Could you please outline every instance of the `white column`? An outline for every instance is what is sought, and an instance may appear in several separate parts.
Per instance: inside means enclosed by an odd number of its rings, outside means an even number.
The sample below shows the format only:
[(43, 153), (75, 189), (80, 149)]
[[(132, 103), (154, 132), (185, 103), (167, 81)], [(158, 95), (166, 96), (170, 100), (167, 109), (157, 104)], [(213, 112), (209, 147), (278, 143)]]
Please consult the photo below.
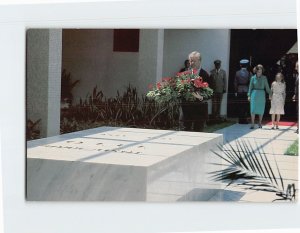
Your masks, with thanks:
[(164, 29), (146, 29), (144, 30), (140, 30), (140, 39), (139, 60), (138, 83), (138, 91), (141, 95), (147, 93), (149, 84), (154, 84), (162, 79), (163, 65), (163, 57), (164, 35)]
[(61, 80), (61, 66), (62, 44), (62, 29), (31, 29), (27, 31), (27, 68), (26, 86), (27, 96), (27, 119), (34, 121), (41, 119), (40, 127), (41, 137), (47, 137), (57, 135), (60, 133), (60, 102)]
[(49, 29), (49, 52), (48, 75), (48, 112), (47, 133), (47, 137), (56, 135), (60, 134), (60, 108), (61, 86), (61, 76), (62, 54), (62, 29)]
[(227, 50), (225, 54), (224, 55), (224, 61), (222, 62), (223, 67), (222, 68), (226, 71), (227, 79), (227, 84), (226, 82), (227, 87), (226, 88), (227, 92), (224, 94), (223, 95), (220, 112), (221, 115), (227, 116), (227, 109), (228, 93), (228, 89), (229, 75), (229, 71), (230, 53), (230, 48), (231, 34), (231, 30), (227, 30), (226, 36), (226, 40), (224, 40), (226, 44), (225, 47), (226, 45)]
[(163, 71), (163, 60), (164, 42), (164, 29), (158, 29), (157, 36), (157, 60), (156, 77), (156, 81), (160, 81), (162, 79)]

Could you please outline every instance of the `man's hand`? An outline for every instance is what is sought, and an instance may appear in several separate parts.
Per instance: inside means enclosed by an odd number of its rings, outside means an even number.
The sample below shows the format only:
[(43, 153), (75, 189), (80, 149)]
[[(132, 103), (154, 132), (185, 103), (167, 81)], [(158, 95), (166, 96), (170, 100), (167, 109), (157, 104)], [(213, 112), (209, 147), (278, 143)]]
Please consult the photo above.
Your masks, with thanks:
[(251, 99), (249, 96), (248, 99), (249, 103)]
[(294, 103), (296, 100), (296, 95), (293, 95), (292, 100)]
[(195, 93), (194, 91), (192, 94), (193, 96), (201, 101), (203, 100), (203, 96), (202, 96), (197, 92)]

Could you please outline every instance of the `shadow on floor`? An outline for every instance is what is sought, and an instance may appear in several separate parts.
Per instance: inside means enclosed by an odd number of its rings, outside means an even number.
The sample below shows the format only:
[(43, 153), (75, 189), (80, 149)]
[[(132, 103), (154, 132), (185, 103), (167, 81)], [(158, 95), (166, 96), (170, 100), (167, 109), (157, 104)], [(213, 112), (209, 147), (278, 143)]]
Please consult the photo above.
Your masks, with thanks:
[(228, 190), (220, 189), (194, 189), (188, 193), (176, 201), (179, 201), (177, 202), (196, 201), (211, 201), (215, 202), (224, 201), (239, 201), (245, 194), (245, 192), (232, 191)]

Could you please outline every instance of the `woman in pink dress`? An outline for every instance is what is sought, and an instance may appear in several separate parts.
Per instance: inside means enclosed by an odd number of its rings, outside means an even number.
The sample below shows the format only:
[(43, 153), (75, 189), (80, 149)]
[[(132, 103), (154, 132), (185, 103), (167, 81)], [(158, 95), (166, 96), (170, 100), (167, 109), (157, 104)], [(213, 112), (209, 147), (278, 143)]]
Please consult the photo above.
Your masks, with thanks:
[[(269, 113), (272, 115), (272, 129), (276, 128), (277, 130), (280, 119), (280, 115), (284, 115), (284, 107), (286, 95), (286, 85), (284, 79), (284, 77), (282, 73), (277, 73), (275, 77), (275, 81), (272, 83), (271, 88), (271, 108)], [(276, 117), (276, 122), (275, 119), (275, 115)]]

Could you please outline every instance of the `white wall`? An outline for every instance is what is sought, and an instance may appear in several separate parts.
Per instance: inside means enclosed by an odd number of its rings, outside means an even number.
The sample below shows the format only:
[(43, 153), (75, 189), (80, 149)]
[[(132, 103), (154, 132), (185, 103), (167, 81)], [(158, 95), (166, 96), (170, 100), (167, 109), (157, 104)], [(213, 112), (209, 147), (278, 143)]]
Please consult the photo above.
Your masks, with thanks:
[(84, 30), (63, 30), (63, 68), (72, 75), (72, 80), (80, 80), (80, 82), (73, 90), (74, 102), (78, 102), (80, 98), (85, 98), (87, 94), (91, 92), (95, 86), (102, 90), (105, 96), (112, 97), (116, 96), (118, 89), (121, 95), (128, 86), (130, 84), (138, 89), (138, 93), (143, 94), (148, 91), (148, 84), (156, 82), (158, 78), (160, 79), (162, 75), (163, 44), (164, 42), (162, 29), (150, 29), (140, 30), (139, 52), (113, 52), (113, 29), (108, 29), (94, 30), (90, 29)]
[[(214, 68), (213, 61), (219, 58), (222, 62), (222, 67), (228, 74), (229, 64), (230, 34), (230, 30), (222, 29), (210, 30), (212, 29), (187, 30), (169, 29), (165, 30), (159, 29), (148, 29), (140, 30), (140, 45), (139, 52), (113, 52), (113, 30), (109, 29), (94, 30), (88, 29), (86, 30), (63, 30), (63, 67), (69, 72), (71, 72), (73, 80), (79, 79), (80, 83), (73, 89), (74, 101), (78, 101), (80, 97), (84, 99), (88, 92), (91, 92), (95, 85), (104, 92), (104, 95), (114, 97), (117, 91), (123, 92), (129, 83), (138, 88), (139, 93), (145, 93), (149, 84), (154, 83), (164, 77), (173, 75), (180, 70), (188, 54), (196, 49), (201, 52), (203, 59), (203, 68), (208, 71)], [(226, 116), (227, 106), (227, 96), (225, 93), (222, 104), (221, 114)]]
[[(213, 60), (220, 59), (222, 62), (222, 67), (228, 75), (229, 67), (230, 41), (230, 30), (226, 29), (201, 29), (197, 30), (193, 29), (189, 30), (167, 29), (169, 30), (165, 30), (164, 45), (164, 56), (163, 77), (172, 76), (182, 68), (184, 61), (188, 58), (188, 54), (193, 51), (200, 51), (202, 58), (202, 67), (208, 72), (214, 68)], [(221, 111), (221, 115), (226, 115), (227, 111), (227, 94), (224, 94), (222, 104)], [(211, 105), (209, 108), (209, 112), (211, 112)]]
[(93, 89), (97, 84), (98, 90), (102, 90), (105, 96), (112, 97), (116, 96), (118, 90), (122, 93), (130, 82), (136, 87), (136, 82), (138, 70), (138, 53), (132, 52), (113, 52), (113, 29), (108, 29), (94, 30), (90, 29), (84, 30), (63, 30), (63, 68), (72, 75), (72, 80), (81, 80), (73, 90), (74, 102), (79, 101), (80, 97), (84, 99), (88, 93), (92, 92)]

